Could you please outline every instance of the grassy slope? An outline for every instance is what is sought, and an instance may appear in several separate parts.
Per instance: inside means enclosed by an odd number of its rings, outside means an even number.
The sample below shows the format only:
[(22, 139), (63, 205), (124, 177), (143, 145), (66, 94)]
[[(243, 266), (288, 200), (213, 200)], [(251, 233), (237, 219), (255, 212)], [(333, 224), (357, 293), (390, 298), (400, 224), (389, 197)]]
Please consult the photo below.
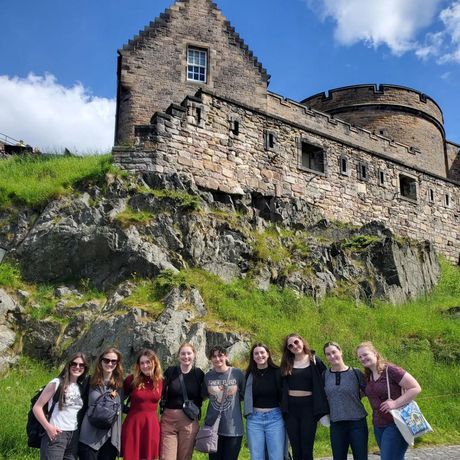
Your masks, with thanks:
[[(302, 334), (321, 355), (322, 343), (331, 339), (342, 343), (348, 364), (359, 366), (353, 353), (355, 346), (362, 340), (372, 339), (387, 358), (408, 369), (422, 383), (423, 393), (418, 399), (423, 410), (434, 427), (437, 434), (424, 437), (422, 443), (460, 443), (460, 428), (458, 417), (460, 406), (460, 370), (458, 364), (460, 353), (460, 320), (447, 317), (442, 312), (449, 307), (460, 305), (460, 269), (443, 263), (443, 278), (435, 292), (427, 298), (398, 307), (382, 304), (371, 307), (355, 304), (353, 299), (330, 297), (316, 304), (310, 299), (297, 297), (293, 292), (271, 289), (267, 292), (256, 291), (248, 280), (225, 284), (217, 278), (198, 270), (188, 270), (174, 277), (166, 273), (153, 282), (139, 280), (140, 289), (131, 298), (131, 305), (141, 305), (155, 314), (161, 309), (161, 297), (173, 284), (199, 287), (209, 311), (207, 322), (216, 329), (236, 330), (249, 334), (252, 340), (266, 341), (278, 359), (280, 352), (279, 347), (283, 336), (292, 331)], [(98, 179), (110, 169), (110, 156), (96, 156), (83, 158), (61, 157), (11, 159), (0, 162), (0, 208), (5, 209), (13, 203), (20, 203), (30, 206), (42, 206), (51, 198), (71, 191), (74, 184), (86, 180)], [(19, 365), (0, 381), (0, 458), (16, 460), (37, 458), (37, 452), (25, 448), (25, 421), (30, 398), (36, 389), (48, 381), (55, 372), (44, 369), (42, 365), (23, 359)], [(53, 305), (52, 286), (26, 286), (32, 293), (36, 301), (43, 305), (43, 315), (50, 313)], [(18, 270), (5, 263), (0, 266), (0, 285), (11, 289), (23, 287)], [(320, 427), (316, 445), (317, 453), (328, 453), (328, 430)], [(248, 459), (247, 449), (243, 449), (241, 458)]]

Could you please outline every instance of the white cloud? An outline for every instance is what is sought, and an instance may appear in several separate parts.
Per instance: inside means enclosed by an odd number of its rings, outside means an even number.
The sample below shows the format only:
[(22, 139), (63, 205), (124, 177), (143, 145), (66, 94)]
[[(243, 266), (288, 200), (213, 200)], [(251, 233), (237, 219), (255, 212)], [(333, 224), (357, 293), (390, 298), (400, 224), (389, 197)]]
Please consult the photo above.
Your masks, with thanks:
[(115, 117), (115, 100), (106, 98), (94, 97), (79, 82), (69, 89), (57, 83), (56, 78), (52, 75), (38, 76), (30, 73), (26, 78), (0, 76), (0, 132), (17, 139), (22, 139), (27, 143), (44, 151), (56, 151), (61, 150), (65, 147), (81, 153), (102, 152), (107, 152), (113, 144)]
[(394, 54), (399, 55), (416, 47), (416, 37), (418, 32), (431, 24), (436, 13), (437, 7), (441, 0), (309, 0), (310, 5), (319, 7), (324, 18), (331, 17), (336, 23), (335, 36), (339, 43), (349, 45), (362, 41), (375, 48), (381, 45), (386, 44)]
[(442, 56), (439, 61), (443, 63), (451, 61), (460, 62), (460, 1), (458, 1), (453, 3), (447, 8), (440, 13), (440, 18), (444, 25), (446, 34), (449, 36), (450, 40), (449, 46), (450, 50)]

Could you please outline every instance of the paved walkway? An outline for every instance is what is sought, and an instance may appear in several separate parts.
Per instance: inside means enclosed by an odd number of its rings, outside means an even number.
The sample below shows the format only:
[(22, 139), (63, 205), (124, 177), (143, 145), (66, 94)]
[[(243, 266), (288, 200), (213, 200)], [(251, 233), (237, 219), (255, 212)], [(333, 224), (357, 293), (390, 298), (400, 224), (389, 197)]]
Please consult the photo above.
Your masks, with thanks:
[[(440, 447), (420, 448), (410, 448), (407, 452), (405, 456), (406, 460), (460, 460), (460, 446), (444, 446)], [(369, 455), (369, 460), (380, 460), (380, 455)], [(326, 458), (316, 459), (318, 460), (332, 460), (332, 457), (328, 457)], [(352, 460), (352, 456), (350, 454), (347, 459)]]

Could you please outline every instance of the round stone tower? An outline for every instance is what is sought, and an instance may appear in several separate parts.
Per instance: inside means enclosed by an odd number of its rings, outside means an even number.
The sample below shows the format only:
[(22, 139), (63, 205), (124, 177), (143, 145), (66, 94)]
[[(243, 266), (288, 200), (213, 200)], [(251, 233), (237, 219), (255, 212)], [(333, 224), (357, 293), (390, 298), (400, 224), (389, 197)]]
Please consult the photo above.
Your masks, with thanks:
[(442, 176), (446, 176), (445, 153), (445, 136), (442, 111), (436, 102), (428, 96), (411, 88), (393, 85), (378, 85), (367, 84), (344, 87), (331, 90), (327, 93), (320, 93), (303, 100), (301, 103), (316, 110), (330, 114), (355, 126), (364, 128), (378, 135), (386, 137), (410, 147), (412, 153), (400, 159), (411, 165)]

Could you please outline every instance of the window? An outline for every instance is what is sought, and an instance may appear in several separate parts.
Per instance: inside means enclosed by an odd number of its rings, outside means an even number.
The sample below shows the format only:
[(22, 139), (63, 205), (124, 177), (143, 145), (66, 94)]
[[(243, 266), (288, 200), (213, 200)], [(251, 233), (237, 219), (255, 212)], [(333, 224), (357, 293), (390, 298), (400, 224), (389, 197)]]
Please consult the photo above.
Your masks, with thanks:
[(378, 182), (380, 186), (385, 186), (386, 182), (385, 172), (383, 170), (379, 169), (378, 174)]
[(363, 181), (367, 181), (369, 180), (368, 173), (368, 166), (367, 162), (361, 161), (359, 161), (358, 166), (358, 178)]
[(325, 173), (325, 156), (324, 152), (322, 148), (308, 143), (304, 141), (301, 141), (301, 166), (310, 170), (315, 171), (322, 173)]
[(430, 203), (434, 203), (435, 199), (435, 197), (434, 190), (430, 188), (428, 191), (428, 200)]
[(339, 159), (340, 172), (342, 175), (346, 175), (349, 176), (348, 160), (347, 157), (343, 156), (342, 155)]
[(264, 146), (265, 150), (274, 150), (276, 145), (276, 137), (274, 133), (269, 131), (265, 131), (264, 134)]
[(444, 196), (444, 202), (446, 207), (449, 207), (450, 205), (450, 196), (447, 192)]
[(417, 200), (417, 186), (416, 179), (402, 174), (399, 176), (400, 188), (400, 192), (401, 196), (415, 201)]
[(190, 81), (194, 81), (206, 83), (207, 81), (207, 51), (202, 49), (197, 48), (189, 47), (187, 51), (187, 79)]

